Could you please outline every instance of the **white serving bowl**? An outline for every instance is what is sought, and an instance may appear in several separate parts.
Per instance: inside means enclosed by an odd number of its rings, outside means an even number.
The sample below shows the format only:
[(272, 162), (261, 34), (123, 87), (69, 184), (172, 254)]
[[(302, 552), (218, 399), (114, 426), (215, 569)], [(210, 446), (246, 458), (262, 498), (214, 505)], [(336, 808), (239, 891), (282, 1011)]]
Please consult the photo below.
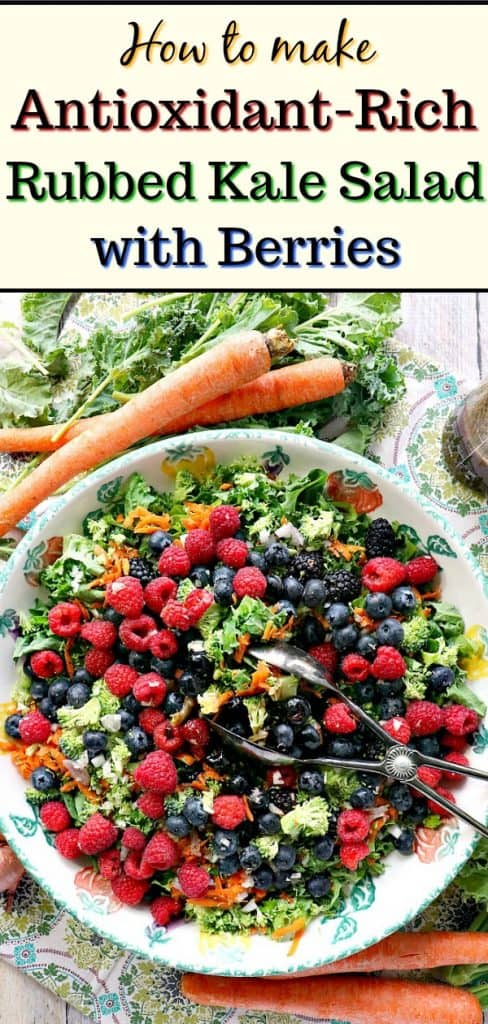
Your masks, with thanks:
[[(352, 955), (410, 922), (452, 880), (474, 848), (477, 837), (471, 828), (451, 818), (437, 831), (424, 830), (417, 853), (409, 858), (391, 854), (383, 876), (356, 886), (334, 919), (317, 919), (307, 929), (294, 956), (289, 956), (290, 943), (279, 943), (265, 937), (202, 937), (194, 924), (176, 923), (167, 930), (153, 926), (148, 909), (123, 907), (111, 895), (110, 884), (79, 863), (67, 862), (52, 848), (24, 796), (25, 784), (7, 756), (0, 757), (1, 785), (0, 829), (29, 871), (61, 906), (109, 940), (170, 967), (227, 975), (256, 976), (293, 973)], [(426, 544), (443, 569), (443, 598), (459, 606), (468, 627), (488, 627), (486, 581), (461, 539), (414, 489), (400, 482), (376, 465), (336, 446), (280, 431), (230, 429), (204, 432), (160, 442), (128, 454), (93, 473), (39, 514), (0, 576), (0, 701), (7, 701), (14, 681), (12, 622), (14, 611), (27, 610), (33, 603), (38, 572), (57, 552), (56, 538), (78, 530), (84, 516), (106, 500), (114, 481), (138, 470), (158, 489), (170, 489), (176, 469), (187, 463), (195, 467), (234, 460), (241, 455), (254, 455), (275, 472), (303, 474), (316, 466), (331, 471), (348, 470), (353, 485), (379, 489), (384, 501), (376, 513), (409, 524)], [(470, 779), (460, 788), (459, 802), (477, 818), (485, 820), (488, 803), (488, 786)], [(472, 763), (488, 769), (488, 732), (482, 727), (471, 753)], [(472, 683), (480, 695), (485, 691), (488, 674)]]

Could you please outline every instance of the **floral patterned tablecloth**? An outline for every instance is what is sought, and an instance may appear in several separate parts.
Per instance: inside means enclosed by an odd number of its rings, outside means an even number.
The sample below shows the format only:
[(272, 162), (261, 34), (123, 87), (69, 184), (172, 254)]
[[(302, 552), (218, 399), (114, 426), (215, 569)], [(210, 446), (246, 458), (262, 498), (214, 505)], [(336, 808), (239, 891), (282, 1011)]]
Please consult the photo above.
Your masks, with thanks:
[[(5, 912), (5, 897), (0, 897), (0, 955), (99, 1024), (220, 1024), (293, 1024), (297, 1017), (257, 1012), (241, 1014), (228, 1009), (218, 1010), (195, 1007), (180, 995), (178, 974), (131, 953), (124, 953), (56, 907), (50, 898), (30, 878), (24, 878), (17, 891), (11, 912)], [(395, 475), (412, 483), (431, 500), (464, 538), (488, 575), (488, 501), (452, 479), (443, 463), (440, 444), (443, 422), (467, 385), (410, 350), (399, 348), (398, 359), (407, 379), (407, 395), (395, 408), (386, 428), (379, 432), (374, 445), (374, 456)], [(449, 922), (451, 900), (442, 897), (426, 912), (428, 927), (441, 927)], [(347, 1024), (336, 1020), (330, 1024)]]

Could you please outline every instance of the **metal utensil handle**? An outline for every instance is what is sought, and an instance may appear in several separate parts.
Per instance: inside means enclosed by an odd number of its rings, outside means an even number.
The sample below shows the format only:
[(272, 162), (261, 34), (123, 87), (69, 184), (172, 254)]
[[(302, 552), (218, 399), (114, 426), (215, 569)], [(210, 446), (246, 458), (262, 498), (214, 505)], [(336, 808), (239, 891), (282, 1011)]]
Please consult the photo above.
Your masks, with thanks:
[(449, 811), (455, 816), (463, 820), (485, 837), (488, 837), (488, 827), (475, 819), (468, 813), (419, 780), (415, 779), (408, 782), (409, 786), (424, 795)]
[(488, 772), (482, 770), (470, 765), (459, 765), (454, 762), (447, 762), (444, 760), (426, 755), (419, 755), (419, 766), (423, 765), (438, 768), (444, 771), (448, 770), (460, 775), (468, 776), (486, 781), (488, 781)]

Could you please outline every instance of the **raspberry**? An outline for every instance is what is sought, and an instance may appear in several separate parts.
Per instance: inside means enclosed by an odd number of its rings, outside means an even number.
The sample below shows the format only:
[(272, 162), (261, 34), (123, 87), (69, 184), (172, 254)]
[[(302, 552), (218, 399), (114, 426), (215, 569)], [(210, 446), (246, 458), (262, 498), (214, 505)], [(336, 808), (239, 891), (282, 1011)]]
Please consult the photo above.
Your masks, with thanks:
[(144, 850), (146, 843), (146, 838), (143, 832), (138, 828), (134, 826), (127, 826), (122, 835), (122, 845), (127, 849), (140, 853)]
[(207, 871), (203, 868), (191, 863), (185, 863), (178, 871), (177, 875), (179, 883), (184, 894), (190, 898), (198, 898), (204, 895), (211, 885), (211, 879)]
[(389, 592), (405, 581), (406, 577), (406, 567), (401, 563), (396, 560), (389, 557), (377, 557), (367, 561), (362, 570), (362, 580), (365, 587), (372, 592)]
[[(468, 758), (461, 753), (454, 752), (447, 755), (444, 759), (447, 762), (463, 766), (467, 766), (469, 763)], [(443, 768), (442, 775), (443, 780), (448, 781), (451, 783), (456, 783), (466, 781), (466, 776), (444, 769)]]
[(75, 637), (80, 632), (81, 618), (81, 612), (76, 604), (69, 602), (61, 602), (56, 605), (49, 611), (48, 616), (49, 626), (53, 634), (65, 638)]
[(465, 736), (454, 735), (448, 731), (443, 731), (441, 734), (440, 739), (442, 746), (452, 751), (461, 752), (465, 750), (467, 745), (467, 741)]
[(64, 803), (58, 800), (51, 800), (44, 803), (40, 810), (40, 819), (45, 828), (53, 832), (60, 832), (70, 827), (72, 820), (70, 815)]
[(366, 532), (365, 543), (365, 547), (367, 558), (371, 559), (378, 556), (393, 556), (396, 548), (396, 539), (395, 534), (389, 522), (384, 518), (380, 517), (372, 521)]
[(436, 788), (441, 780), (442, 776), (442, 772), (438, 769), (434, 767), (424, 766), (420, 766), (417, 771), (418, 778), (424, 783), (432, 788)]
[(339, 814), (337, 822), (337, 835), (341, 843), (359, 843), (366, 839), (368, 835), (370, 826), (370, 816), (366, 811), (360, 810), (345, 810)]
[(337, 668), (339, 657), (338, 652), (331, 642), (324, 642), (309, 649), (308, 654), (315, 658), (332, 676)]
[(188, 630), (192, 624), (192, 616), (190, 611), (181, 603), (175, 600), (170, 599), (162, 610), (161, 617), (164, 623), (169, 627), (183, 631)]
[(383, 727), (393, 739), (402, 744), (406, 744), (410, 741), (411, 735), (411, 729), (404, 717), (396, 716), (382, 723)]
[(177, 783), (177, 775), (175, 765), (172, 759), (166, 752), (157, 750), (150, 753), (140, 762), (134, 772), (134, 779), (142, 788), (150, 790), (158, 794), (165, 795), (175, 791)]
[(327, 707), (323, 715), (323, 723), (326, 729), (331, 733), (339, 735), (352, 733), (356, 730), (357, 724), (348, 708), (340, 702)]
[(342, 864), (350, 870), (356, 870), (360, 862), (366, 858), (370, 852), (368, 845), (364, 842), (351, 842), (340, 847), (339, 852), (339, 856)]
[(479, 723), (479, 716), (474, 710), (460, 705), (453, 705), (445, 708), (444, 719), (444, 723), (447, 730), (455, 736), (464, 736), (475, 731)]
[(114, 894), (121, 903), (128, 905), (136, 905), (140, 903), (148, 890), (149, 886), (147, 881), (133, 879), (124, 875), (120, 875), (112, 880), (112, 889)]
[(266, 772), (266, 781), (269, 787), (283, 786), (292, 788), (296, 786), (297, 776), (296, 770), (291, 766), (283, 766), (270, 769)]
[(104, 677), (108, 690), (115, 696), (121, 698), (127, 696), (131, 691), (133, 686), (138, 678), (138, 672), (129, 665), (116, 662), (109, 666), (104, 675)]
[(46, 742), (51, 734), (51, 724), (47, 718), (40, 712), (36, 710), (27, 713), (19, 722), (19, 730), (22, 741), (27, 745)]
[(41, 678), (49, 678), (61, 674), (64, 669), (64, 663), (62, 658), (55, 651), (49, 650), (43, 650), (32, 654), (30, 661), (30, 666), (35, 675)]
[[(431, 813), (439, 815), (443, 817), (450, 817), (454, 813), (443, 807), (433, 799), (428, 799), (427, 802), (428, 808)], [(435, 790), (441, 796), (455, 804), (456, 800), (453, 794), (448, 790), (440, 786)]]
[(211, 511), (209, 518), (209, 528), (215, 540), (218, 540), (231, 537), (240, 529), (241, 523), (239, 512), (234, 506), (227, 505), (218, 506)]
[(431, 556), (420, 556), (410, 561), (405, 565), (407, 582), (415, 586), (430, 582), (435, 576), (439, 570), (439, 566)]
[(137, 807), (144, 815), (152, 820), (157, 820), (163, 817), (164, 811), (164, 801), (161, 795), (154, 792), (149, 791), (144, 793), (137, 799), (136, 804)]
[(108, 668), (113, 664), (115, 657), (113, 653), (109, 651), (104, 651), (93, 648), (87, 652), (84, 661), (84, 666), (89, 673), (96, 679), (103, 678)]
[(149, 649), (152, 655), (158, 658), (165, 660), (172, 658), (178, 652), (178, 640), (174, 633), (167, 629), (164, 629), (150, 636), (149, 645)]
[(202, 588), (194, 590), (188, 594), (184, 601), (184, 606), (190, 615), (192, 625), (196, 624), (214, 602), (213, 595), (207, 590)]
[(248, 546), (244, 541), (231, 538), (224, 538), (217, 543), (216, 548), (216, 552), (218, 559), (231, 568), (240, 569), (245, 565), (248, 555)]
[(161, 895), (151, 902), (150, 907), (151, 913), (156, 925), (162, 927), (167, 925), (171, 919), (177, 916), (181, 909), (180, 903), (176, 900), (169, 896)]
[(167, 601), (168, 600), (175, 597), (177, 592), (177, 583), (168, 576), (161, 576), (153, 580), (145, 587), (144, 592), (145, 603), (150, 610), (159, 614)]
[(155, 728), (153, 733), (154, 743), (157, 748), (170, 754), (180, 749), (184, 742), (181, 727), (174, 725), (169, 721), (164, 721)]
[(164, 679), (158, 674), (154, 672), (150, 672), (139, 676), (133, 687), (133, 693), (136, 700), (145, 705), (152, 707), (160, 705), (166, 696), (167, 690), (167, 685)]
[(199, 747), (204, 747), (209, 744), (210, 736), (210, 730), (206, 721), (199, 718), (193, 718), (186, 721), (181, 728), (183, 739), (190, 744)]
[(82, 639), (88, 641), (97, 649), (104, 650), (108, 650), (115, 644), (117, 637), (117, 631), (114, 624), (105, 620), (93, 620), (83, 624), (81, 628), (81, 635)]
[(156, 728), (158, 726), (166, 720), (165, 714), (160, 710), (150, 707), (146, 707), (139, 713), (138, 720), (139, 724), (149, 735), (153, 735)]
[(267, 581), (265, 576), (258, 568), (252, 567), (245, 567), (238, 570), (233, 580), (233, 587), (234, 591), (239, 598), (246, 596), (250, 596), (254, 598), (263, 598), (267, 588)]
[(140, 581), (132, 577), (121, 577), (108, 585), (106, 597), (107, 603), (116, 611), (120, 614), (133, 618), (138, 617), (141, 613), (144, 606), (144, 594), (142, 585)]
[(213, 807), (212, 818), (213, 824), (221, 828), (231, 830), (239, 826), (246, 818), (246, 808), (243, 800), (240, 796), (228, 795), (215, 797)]
[(192, 565), (208, 565), (215, 559), (215, 546), (214, 539), (208, 530), (196, 528), (190, 531), (186, 536), (184, 542), (184, 547)]
[(370, 671), (376, 678), (388, 681), (400, 678), (405, 674), (407, 667), (405, 662), (402, 656), (396, 648), (389, 646), (380, 646), (377, 651), (374, 661), (372, 662)]
[(430, 735), (436, 732), (441, 728), (444, 718), (444, 711), (437, 705), (429, 701), (415, 700), (410, 703), (407, 709), (405, 717), (411, 729), (413, 736), (425, 736)]
[(144, 852), (143, 861), (148, 865), (155, 870), (165, 871), (175, 866), (178, 862), (179, 856), (178, 847), (172, 838), (168, 834), (161, 832), (157, 832), (149, 841)]
[(77, 859), (81, 853), (78, 840), (80, 830), (76, 828), (68, 828), (57, 834), (55, 838), (55, 845), (57, 850), (66, 858), (72, 860)]
[(163, 552), (158, 563), (158, 570), (161, 575), (184, 577), (189, 574), (191, 567), (190, 557), (182, 546), (175, 544), (170, 544)]
[(147, 880), (151, 878), (154, 873), (154, 869), (148, 862), (143, 860), (138, 852), (134, 851), (130, 851), (124, 861), (124, 872), (131, 878), (139, 880)]
[(121, 872), (121, 863), (120, 852), (116, 848), (112, 848), (101, 853), (98, 858), (98, 865), (101, 876), (106, 879), (111, 880), (118, 876)]
[(370, 664), (365, 658), (358, 654), (350, 653), (342, 660), (341, 669), (346, 678), (352, 682), (362, 682), (366, 680), (370, 672)]
[(118, 835), (118, 831), (116, 826), (99, 812), (95, 812), (80, 828), (79, 837), (79, 845), (82, 852), (90, 855), (94, 855), (106, 850), (116, 842)]
[(119, 627), (119, 635), (120, 639), (129, 650), (133, 650), (140, 653), (144, 653), (149, 650), (151, 636), (157, 632), (156, 623), (152, 617), (145, 615), (140, 615), (135, 618), (127, 618), (123, 620)]

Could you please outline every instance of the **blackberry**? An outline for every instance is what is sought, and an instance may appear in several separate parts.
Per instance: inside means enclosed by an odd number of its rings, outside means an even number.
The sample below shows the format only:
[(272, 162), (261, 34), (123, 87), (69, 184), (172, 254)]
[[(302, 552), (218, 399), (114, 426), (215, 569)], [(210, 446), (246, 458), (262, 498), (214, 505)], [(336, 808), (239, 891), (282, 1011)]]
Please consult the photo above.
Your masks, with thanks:
[(302, 582), (312, 578), (318, 578), (322, 576), (324, 571), (324, 561), (322, 553), (319, 551), (300, 552), (294, 559), (291, 565), (291, 574)]
[(129, 561), (130, 576), (139, 580), (144, 587), (157, 576), (157, 571), (151, 562), (143, 558), (131, 558)]
[(365, 540), (365, 548), (368, 559), (376, 557), (390, 557), (394, 555), (396, 551), (396, 538), (393, 530), (389, 522), (384, 518), (381, 517), (374, 520), (367, 529)]
[(332, 602), (343, 603), (347, 604), (357, 598), (361, 591), (361, 579), (351, 571), (345, 570), (339, 570), (326, 573), (324, 581), (328, 594), (328, 599)]
[(272, 786), (267, 791), (267, 795), (269, 799), (269, 805), (277, 808), (284, 813), (288, 813), (293, 808), (295, 801), (295, 796), (293, 791), (284, 786)]

